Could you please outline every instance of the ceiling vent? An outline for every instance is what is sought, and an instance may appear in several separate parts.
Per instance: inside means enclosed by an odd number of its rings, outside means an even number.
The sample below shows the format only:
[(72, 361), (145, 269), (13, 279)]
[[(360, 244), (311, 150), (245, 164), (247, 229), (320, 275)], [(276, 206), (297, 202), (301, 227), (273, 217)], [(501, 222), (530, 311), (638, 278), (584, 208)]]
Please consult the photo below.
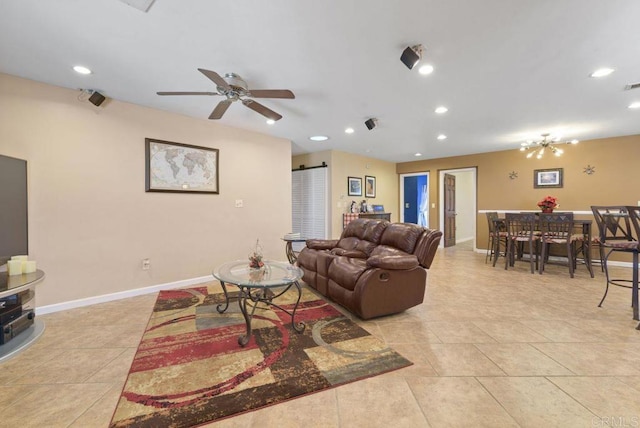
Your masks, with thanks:
[(630, 90), (640, 88), (640, 82), (638, 83), (628, 84), (623, 88), (626, 90)]

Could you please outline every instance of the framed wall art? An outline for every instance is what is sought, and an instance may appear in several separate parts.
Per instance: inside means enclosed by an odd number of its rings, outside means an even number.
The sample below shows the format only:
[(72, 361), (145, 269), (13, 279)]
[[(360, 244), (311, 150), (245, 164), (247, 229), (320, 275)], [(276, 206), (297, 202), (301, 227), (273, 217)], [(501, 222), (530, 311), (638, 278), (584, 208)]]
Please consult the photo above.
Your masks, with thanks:
[(362, 178), (358, 177), (348, 177), (348, 196), (362, 196)]
[(373, 176), (365, 176), (365, 197), (370, 198), (375, 198), (376, 196), (376, 178)]
[(534, 188), (563, 188), (563, 168), (556, 168), (554, 169), (540, 169), (534, 170)]
[(219, 176), (218, 172), (219, 150), (212, 148), (196, 146), (161, 140), (145, 138), (145, 192), (165, 192), (196, 193), (219, 194)]

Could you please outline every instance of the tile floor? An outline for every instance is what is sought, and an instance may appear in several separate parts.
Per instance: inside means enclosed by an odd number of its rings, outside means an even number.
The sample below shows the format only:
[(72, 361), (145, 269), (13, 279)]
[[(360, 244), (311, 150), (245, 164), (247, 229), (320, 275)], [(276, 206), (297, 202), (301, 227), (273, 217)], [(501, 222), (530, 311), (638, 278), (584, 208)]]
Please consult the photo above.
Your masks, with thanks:
[[(630, 290), (613, 287), (602, 309), (596, 306), (603, 292), (604, 275), (597, 269), (593, 280), (582, 265), (571, 280), (565, 267), (550, 265), (543, 276), (530, 274), (528, 263), (520, 263), (508, 271), (484, 263), (485, 256), (460, 246), (439, 251), (431, 270), (424, 304), (399, 315), (358, 323), (415, 363), (410, 367), (211, 424), (218, 427), (498, 427), (640, 427), (640, 333), (631, 317)], [(154, 294), (41, 316), (47, 327), (42, 337), (26, 351), (0, 364), (0, 427), (107, 427), (138, 343), (155, 300)], [(618, 268), (619, 275), (630, 274), (630, 269)]]

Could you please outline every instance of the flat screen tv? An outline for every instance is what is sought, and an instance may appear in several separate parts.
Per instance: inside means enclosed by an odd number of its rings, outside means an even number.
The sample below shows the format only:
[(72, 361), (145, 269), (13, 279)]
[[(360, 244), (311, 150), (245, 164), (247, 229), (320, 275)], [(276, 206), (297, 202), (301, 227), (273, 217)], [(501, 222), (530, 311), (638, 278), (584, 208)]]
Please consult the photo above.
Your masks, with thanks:
[(27, 161), (6, 156), (0, 155), (0, 266), (4, 265), (13, 255), (28, 255), (28, 248), (27, 173)]

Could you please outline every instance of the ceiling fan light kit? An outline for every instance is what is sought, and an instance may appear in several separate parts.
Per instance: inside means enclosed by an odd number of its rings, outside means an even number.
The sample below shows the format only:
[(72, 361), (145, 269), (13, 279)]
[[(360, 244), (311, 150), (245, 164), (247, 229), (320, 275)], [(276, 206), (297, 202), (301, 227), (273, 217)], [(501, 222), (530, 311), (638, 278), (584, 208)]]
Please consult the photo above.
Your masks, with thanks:
[(281, 115), (253, 99), (254, 98), (267, 98), (294, 99), (295, 96), (292, 91), (285, 89), (276, 89), (250, 90), (247, 84), (238, 74), (232, 73), (226, 73), (224, 78), (214, 71), (200, 68), (198, 70), (213, 82), (216, 86), (217, 92), (194, 92), (190, 91), (168, 92), (157, 92), (159, 96), (186, 95), (223, 96), (227, 98), (219, 102), (209, 116), (209, 119), (216, 120), (221, 119), (231, 104), (236, 101), (240, 101), (246, 107), (262, 115), (268, 119), (273, 121), (277, 121), (281, 119)]

